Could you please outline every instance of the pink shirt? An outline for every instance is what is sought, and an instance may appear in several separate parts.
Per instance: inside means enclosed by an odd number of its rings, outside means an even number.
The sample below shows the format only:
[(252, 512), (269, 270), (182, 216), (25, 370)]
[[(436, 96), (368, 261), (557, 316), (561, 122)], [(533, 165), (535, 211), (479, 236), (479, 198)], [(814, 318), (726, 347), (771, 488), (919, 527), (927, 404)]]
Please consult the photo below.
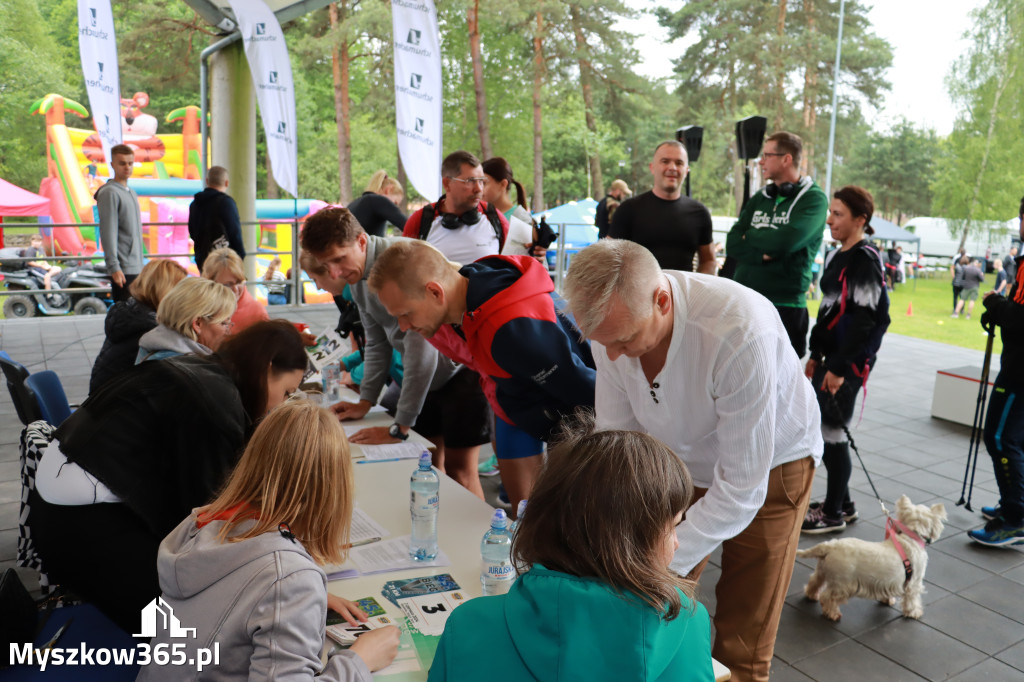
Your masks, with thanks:
[(269, 320), (269, 316), (264, 306), (251, 295), (248, 289), (243, 289), (243, 292), (238, 301), (236, 311), (231, 319), (233, 323), (232, 333), (237, 333), (254, 324), (261, 321)]

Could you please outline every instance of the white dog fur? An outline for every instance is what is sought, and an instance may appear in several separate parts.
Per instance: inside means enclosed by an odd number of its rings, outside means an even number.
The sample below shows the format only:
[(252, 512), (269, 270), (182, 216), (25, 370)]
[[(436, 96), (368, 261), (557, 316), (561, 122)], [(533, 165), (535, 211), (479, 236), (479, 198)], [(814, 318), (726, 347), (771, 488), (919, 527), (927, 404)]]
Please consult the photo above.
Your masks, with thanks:
[[(892, 606), (901, 596), (903, 616), (918, 619), (923, 613), (921, 597), (923, 593), (923, 580), (927, 564), (926, 550), (912, 539), (902, 533), (896, 536), (911, 563), (912, 577), (908, 583), (901, 557), (890, 539), (879, 542), (869, 542), (855, 538), (835, 539), (796, 553), (799, 557), (820, 559), (805, 588), (805, 594), (810, 600), (820, 601), (824, 616), (833, 622), (841, 618), (839, 607), (851, 597), (871, 598)], [(896, 504), (896, 518), (926, 541), (937, 540), (942, 533), (947, 516), (944, 505), (913, 505), (907, 496), (903, 494)]]

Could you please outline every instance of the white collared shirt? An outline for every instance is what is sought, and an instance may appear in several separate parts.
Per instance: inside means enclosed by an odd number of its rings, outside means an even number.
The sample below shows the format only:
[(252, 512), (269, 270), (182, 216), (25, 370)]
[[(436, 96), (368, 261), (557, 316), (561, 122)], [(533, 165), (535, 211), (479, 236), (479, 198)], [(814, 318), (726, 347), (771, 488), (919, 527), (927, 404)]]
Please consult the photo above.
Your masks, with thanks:
[(665, 271), (674, 305), (672, 337), (663, 369), (649, 384), (638, 359), (622, 356), (611, 362), (603, 346), (591, 342), (597, 369), (596, 412), (598, 428), (643, 431), (661, 440), (685, 462), (697, 487), (708, 488), (708, 493), (691, 508), (677, 530), (680, 545), (671, 568), (684, 576), (722, 542), (739, 534), (750, 523), (766, 499), (769, 473), (773, 467), (810, 456), (818, 466), (823, 450), (818, 403), (774, 306), (760, 294), (729, 280), (699, 274)]

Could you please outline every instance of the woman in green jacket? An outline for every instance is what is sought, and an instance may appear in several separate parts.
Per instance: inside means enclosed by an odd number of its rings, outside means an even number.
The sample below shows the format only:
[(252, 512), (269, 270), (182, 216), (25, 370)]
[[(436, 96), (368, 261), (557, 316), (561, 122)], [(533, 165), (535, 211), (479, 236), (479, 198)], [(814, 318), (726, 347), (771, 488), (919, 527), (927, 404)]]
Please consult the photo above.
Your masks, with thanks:
[(678, 545), (674, 529), (692, 500), (693, 484), (684, 464), (664, 445), (646, 434), (623, 431), (594, 432), (589, 421), (572, 430), (550, 453), (513, 540), (513, 556), (522, 573), (507, 595), (476, 598), (460, 606), (448, 619), (428, 680), (479, 680), (486, 670), (507, 681), (628, 680), (665, 681), (713, 680), (708, 611), (694, 599), (694, 583), (671, 573), (668, 566)]

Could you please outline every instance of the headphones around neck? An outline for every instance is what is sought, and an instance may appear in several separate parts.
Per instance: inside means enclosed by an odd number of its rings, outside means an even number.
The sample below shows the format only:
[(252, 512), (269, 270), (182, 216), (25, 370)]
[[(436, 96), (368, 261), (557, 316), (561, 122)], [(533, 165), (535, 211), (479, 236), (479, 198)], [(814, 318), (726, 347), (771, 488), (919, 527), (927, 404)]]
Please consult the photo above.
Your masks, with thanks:
[(457, 229), (463, 226), (469, 226), (476, 225), (480, 220), (480, 213), (475, 207), (461, 214), (445, 213), (441, 214), (441, 225), (448, 229)]
[(798, 193), (802, 182), (799, 180), (795, 183), (788, 182), (778, 183), (774, 183), (768, 184), (765, 188), (765, 192), (769, 198), (776, 198), (780, 196), (787, 198), (794, 196)]

